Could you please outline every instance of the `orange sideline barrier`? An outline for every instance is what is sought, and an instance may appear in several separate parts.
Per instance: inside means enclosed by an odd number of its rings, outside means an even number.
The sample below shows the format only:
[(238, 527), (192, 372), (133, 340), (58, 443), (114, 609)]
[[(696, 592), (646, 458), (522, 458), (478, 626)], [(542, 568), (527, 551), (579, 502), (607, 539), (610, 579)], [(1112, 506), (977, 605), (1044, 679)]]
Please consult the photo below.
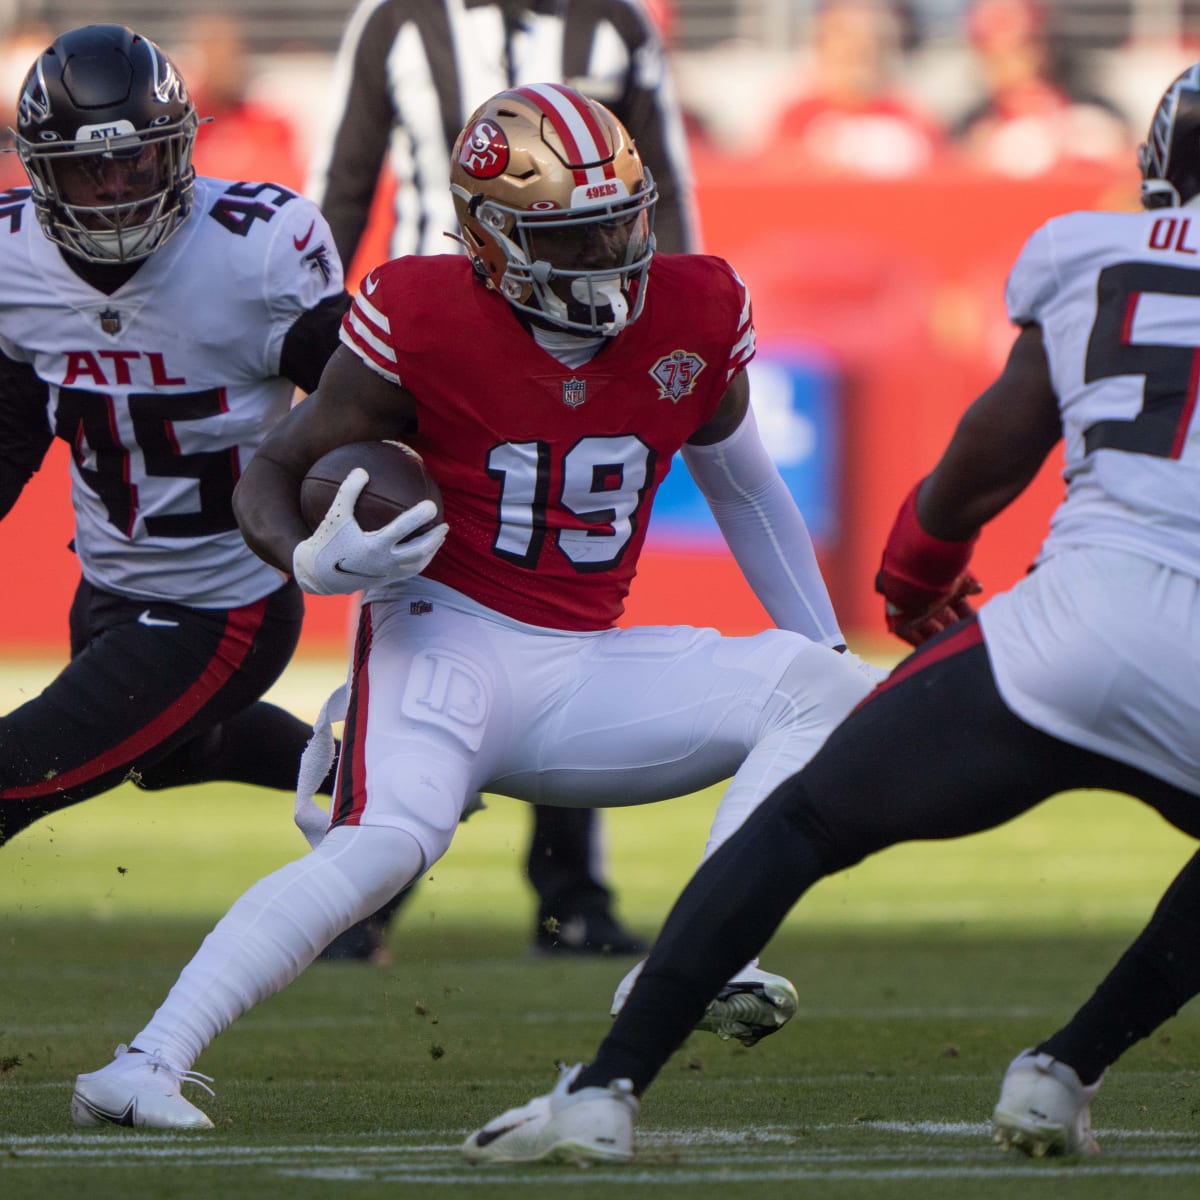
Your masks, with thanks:
[[(964, 407), (996, 374), (1013, 336), (1003, 311), (1003, 284), (1012, 260), (1033, 228), (1052, 215), (1078, 208), (1129, 206), (1137, 180), (1093, 173), (1018, 183), (956, 173), (890, 183), (843, 179), (795, 179), (758, 164), (698, 163), (698, 193), (706, 249), (731, 260), (751, 289), (760, 341), (764, 346), (794, 339), (818, 341), (835, 351), (845, 375), (839, 529), (820, 553), (844, 628), (852, 635), (883, 633), (881, 610), (871, 586), (883, 542), (904, 493), (932, 466)], [(75, 580), (64, 446), (59, 442), (0, 530), (0, 560), (6, 564), (7, 585), (0, 593), (0, 636), (5, 654), (66, 652), (66, 612)], [(768, 621), (727, 555), (657, 551), (646, 555), (625, 616), (628, 622), (703, 624), (740, 634), (763, 627)], [(1006, 587), (1028, 567), (1062, 488), (1054, 462), (1019, 501), (984, 533), (974, 563), (988, 590)], [(341, 598), (313, 598), (302, 645), (313, 652), (344, 649), (349, 609)]]

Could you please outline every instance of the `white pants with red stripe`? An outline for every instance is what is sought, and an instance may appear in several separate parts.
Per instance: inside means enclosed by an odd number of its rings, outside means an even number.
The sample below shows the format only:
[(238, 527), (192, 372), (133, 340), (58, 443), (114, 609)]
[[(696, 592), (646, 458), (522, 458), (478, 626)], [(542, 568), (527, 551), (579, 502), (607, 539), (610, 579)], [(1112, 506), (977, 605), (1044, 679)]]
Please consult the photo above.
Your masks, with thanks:
[[(577, 635), (531, 628), (478, 608), (452, 590), (418, 581), (407, 596), (364, 606), (332, 819), (329, 835), (307, 828), (315, 849), (263, 879), (238, 900), (205, 941), (153, 1018), (130, 1044), (159, 1052), (178, 1070), (187, 1070), (213, 1038), (249, 1008), (288, 984), (334, 936), (378, 907), (446, 852), (467, 799), (484, 790), (532, 801), (585, 806), (626, 806), (681, 796), (731, 778), (713, 823), (706, 854), (727, 837), (774, 787), (808, 761), (835, 725), (870, 689), (873, 681), (848, 658), (798, 635), (775, 630), (740, 639), (689, 627), (648, 627)], [(343, 716), (337, 703), (312, 742), (302, 776), (323, 777), (333, 742), (328, 723)], [(300, 786), (297, 817), (312, 817), (306, 798)]]
[(722, 840), (777, 783), (807, 761), (842, 717), (868, 692), (871, 682), (843, 656), (794, 633), (772, 629), (752, 637), (730, 638), (708, 629), (666, 625), (570, 634), (511, 621), (440, 585), (416, 580), (405, 597), (366, 604), (359, 635), (365, 649), (351, 683), (332, 824), (388, 826), (406, 831), (420, 844), (428, 866), (446, 851), (467, 800), (481, 790), (537, 803), (592, 807), (630, 806), (686, 795), (733, 777), (715, 820), (715, 840)]

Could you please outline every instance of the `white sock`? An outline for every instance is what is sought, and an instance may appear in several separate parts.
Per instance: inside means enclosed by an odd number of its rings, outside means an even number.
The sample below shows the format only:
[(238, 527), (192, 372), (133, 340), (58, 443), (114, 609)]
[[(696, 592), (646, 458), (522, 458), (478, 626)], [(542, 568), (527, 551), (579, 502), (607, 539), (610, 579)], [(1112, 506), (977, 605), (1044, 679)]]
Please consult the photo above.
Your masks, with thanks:
[(424, 865), (421, 852), (413, 837), (400, 830), (379, 826), (341, 827), (331, 830), (317, 849), (260, 880), (238, 899), (204, 941), (146, 1027), (132, 1040), (131, 1047), (148, 1052), (158, 1050), (175, 1070), (188, 1070), (208, 1044), (244, 1012), (290, 983), (334, 937), (374, 911), (414, 879)]

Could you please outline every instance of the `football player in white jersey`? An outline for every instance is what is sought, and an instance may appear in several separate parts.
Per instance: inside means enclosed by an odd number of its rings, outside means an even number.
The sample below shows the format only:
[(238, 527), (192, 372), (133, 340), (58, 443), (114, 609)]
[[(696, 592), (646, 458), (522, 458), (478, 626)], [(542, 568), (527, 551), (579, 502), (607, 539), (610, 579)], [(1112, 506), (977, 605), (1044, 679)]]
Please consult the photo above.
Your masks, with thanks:
[(246, 548), (230, 504), (234, 486), (266, 431), (288, 410), (295, 386), (311, 391), (337, 341), (339, 320), (349, 303), (327, 225), (314, 204), (276, 185), (196, 178), (190, 158), (199, 120), (183, 80), (159, 46), (120, 25), (94, 25), (67, 31), (34, 61), (21, 88), (16, 125), (17, 150), (32, 185), (0, 195), (0, 516), (9, 512), (55, 436), (68, 442), (80, 581), (70, 615), (71, 661), (43, 693), (0, 719), (0, 844), (41, 816), (130, 780), (150, 789), (219, 778), (291, 790), (310, 727), (261, 698), (287, 665), (297, 641), (304, 605), (297, 585)]
[[(1050, 221), (1032, 235), (1012, 269), (1006, 303), (1019, 330), (1002, 374), (968, 409), (937, 466), (905, 499), (887, 542), (877, 583), (892, 631), (918, 648), (831, 736), (806, 767), (780, 786), (703, 866), (681, 895), (623, 1009), (590, 1064), (565, 1074), (552, 1092), (498, 1117), (468, 1138), (463, 1151), (472, 1162), (629, 1158), (639, 1099), (732, 969), (762, 948), (802, 894), (820, 879), (900, 841), (953, 838), (989, 829), (1070, 788), (1115, 790), (1137, 797), (1185, 832), (1200, 836), (1200, 429), (1196, 414), (1200, 327), (1200, 68), (1197, 64), (1167, 90), (1142, 153), (1144, 213), (1073, 213)], [(1162, 902), (1150, 927), (1067, 1029), (1011, 1062), (993, 1116), (998, 1142), (1034, 1154), (1094, 1154), (1088, 1107), (1106, 1067), (1200, 989), (1200, 868), (1193, 859)], [(1032, 572), (973, 612), (970, 557), (981, 528), (1020, 494), (1061, 439), (1064, 445), (1066, 490)]]

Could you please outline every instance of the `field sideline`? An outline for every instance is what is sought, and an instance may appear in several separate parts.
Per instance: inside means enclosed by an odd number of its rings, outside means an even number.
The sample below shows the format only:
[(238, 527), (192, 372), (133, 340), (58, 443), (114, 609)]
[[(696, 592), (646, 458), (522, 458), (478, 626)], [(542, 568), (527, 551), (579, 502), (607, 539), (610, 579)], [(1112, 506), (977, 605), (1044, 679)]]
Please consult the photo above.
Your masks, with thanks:
[[(553, 1061), (585, 1058), (604, 1029), (610, 993), (627, 963), (535, 961), (526, 956), (533, 902), (519, 875), (529, 820), (521, 805), (498, 798), (463, 827), (450, 853), (416, 895), (394, 935), (395, 964), (385, 969), (319, 965), (219, 1038), (197, 1066), (216, 1078), (217, 1098), (195, 1096), (219, 1124), (211, 1135), (165, 1136), (72, 1129), (66, 1109), (72, 1075), (97, 1066), (144, 1022), (205, 930), (248, 883), (304, 850), (286, 798), (243, 788), (204, 788), (150, 796), (126, 788), (34, 827), (5, 850), (0, 896), (0, 1195), (7, 1197), (211, 1196), (565, 1196), (570, 1193), (744, 1197), (772, 1194), (841, 1198), (1063, 1196), (1096, 1199), (1195, 1195), (1200, 1179), (1200, 1031), (1194, 1006), (1122, 1063), (1104, 1087), (1094, 1113), (1105, 1156), (1077, 1165), (1034, 1163), (993, 1149), (985, 1127), (1000, 1075), (1011, 1054), (1053, 1029), (1087, 993), (1148, 914), (1193, 844), (1129, 800), (1095, 793), (1060, 797), (1002, 830), (954, 843), (901, 847), (819, 886), (785, 924), (763, 961), (797, 981), (803, 1011), (788, 1029), (752, 1050), (693, 1035), (646, 1099), (637, 1164), (625, 1169), (466, 1169), (457, 1144), (479, 1122), (553, 1084)], [(716, 795), (607, 814), (610, 868), (625, 919), (649, 936), (696, 862)], [(341, 665), (303, 662), (290, 671), (281, 700), (311, 714)], [(8, 707), (52, 667), (34, 663), (1, 675), (0, 702)]]

